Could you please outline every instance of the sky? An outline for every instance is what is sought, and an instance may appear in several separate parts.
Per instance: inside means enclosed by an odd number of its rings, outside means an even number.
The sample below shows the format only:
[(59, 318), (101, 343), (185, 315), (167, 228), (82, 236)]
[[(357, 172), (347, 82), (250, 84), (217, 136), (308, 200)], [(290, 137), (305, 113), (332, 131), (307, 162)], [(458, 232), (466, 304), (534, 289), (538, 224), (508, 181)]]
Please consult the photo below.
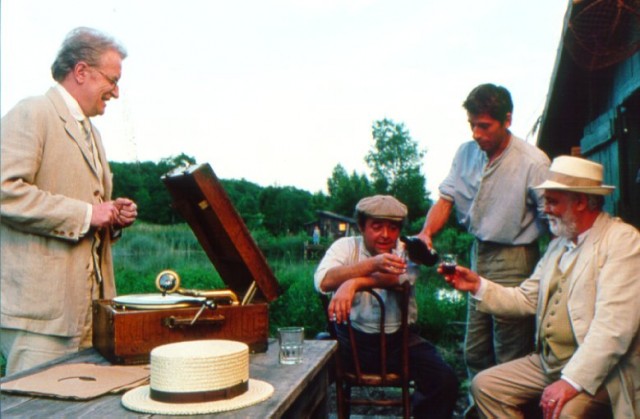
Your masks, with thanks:
[(437, 187), (446, 175), (457, 147), (472, 138), (462, 103), (471, 89), (487, 81), (509, 88), (514, 102), (512, 133), (535, 144), (532, 128), (544, 109), (568, 2), (564, 0), (515, 1), (511, 0), (272, 0), (1, 0), (0, 7), (0, 114), (5, 115), (21, 98), (43, 94), (53, 83), (49, 69), (67, 32), (78, 26), (90, 26), (111, 34), (129, 51), (123, 65), (119, 99), (108, 102), (105, 114), (92, 119), (102, 135), (110, 162), (154, 161), (184, 153), (210, 165), (221, 179), (245, 179), (263, 186), (292, 186), (312, 192), (327, 192), (325, 183), (338, 163), (349, 172), (371, 175), (363, 158), (373, 145), (371, 128), (374, 121), (388, 118), (403, 125), (426, 154), (422, 164), (429, 191), (437, 198)]

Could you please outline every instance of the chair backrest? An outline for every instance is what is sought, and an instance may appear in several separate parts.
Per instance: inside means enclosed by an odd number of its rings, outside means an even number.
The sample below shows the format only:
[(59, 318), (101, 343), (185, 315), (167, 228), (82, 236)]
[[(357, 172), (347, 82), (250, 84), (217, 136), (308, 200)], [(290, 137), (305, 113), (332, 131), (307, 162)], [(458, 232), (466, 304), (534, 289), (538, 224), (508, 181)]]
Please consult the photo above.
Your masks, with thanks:
[[(400, 371), (388, 371), (387, 346), (387, 333), (385, 333), (386, 307), (384, 301), (380, 295), (373, 290), (364, 290), (374, 297), (380, 306), (380, 332), (378, 344), (380, 364), (374, 373), (370, 372), (371, 368), (363, 368), (359, 355), (359, 351), (354, 329), (351, 324), (350, 318), (347, 322), (351, 352), (352, 368), (345, 368), (350, 364), (341, 358), (339, 350), (336, 362), (336, 382), (339, 418), (348, 417), (349, 405), (403, 406), (404, 416), (409, 418), (409, 356), (408, 345), (409, 337), (408, 316), (411, 287), (406, 281), (404, 284), (387, 291), (400, 293), (401, 324), (400, 331), (401, 340)], [(355, 399), (351, 397), (351, 387), (402, 387), (402, 399)], [(321, 295), (321, 300), (327, 317), (328, 331), (333, 338), (337, 339), (335, 323), (330, 320), (328, 312), (329, 298), (325, 295)]]

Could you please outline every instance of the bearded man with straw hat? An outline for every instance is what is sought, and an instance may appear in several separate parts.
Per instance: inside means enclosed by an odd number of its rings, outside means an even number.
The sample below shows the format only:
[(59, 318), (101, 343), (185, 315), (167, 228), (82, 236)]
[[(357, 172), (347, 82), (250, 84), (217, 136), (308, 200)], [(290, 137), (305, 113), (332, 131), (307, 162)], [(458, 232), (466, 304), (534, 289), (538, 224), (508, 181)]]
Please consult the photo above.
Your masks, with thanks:
[(552, 162), (547, 180), (536, 187), (544, 191), (545, 209), (551, 231), (555, 236), (530, 278), (514, 289), (503, 287), (466, 268), (458, 266), (454, 274), (444, 276), (456, 289), (471, 292), (479, 310), (497, 315), (514, 317), (535, 314), (537, 323), (536, 350), (528, 356), (484, 370), (474, 378), (471, 389), (481, 415), (485, 417), (523, 417), (522, 406), (538, 399), (545, 418), (567, 417), (630, 418), (640, 416), (640, 234), (637, 229), (602, 211), (604, 196), (610, 194), (615, 187), (603, 185), (603, 165), (577, 157), (559, 156)]

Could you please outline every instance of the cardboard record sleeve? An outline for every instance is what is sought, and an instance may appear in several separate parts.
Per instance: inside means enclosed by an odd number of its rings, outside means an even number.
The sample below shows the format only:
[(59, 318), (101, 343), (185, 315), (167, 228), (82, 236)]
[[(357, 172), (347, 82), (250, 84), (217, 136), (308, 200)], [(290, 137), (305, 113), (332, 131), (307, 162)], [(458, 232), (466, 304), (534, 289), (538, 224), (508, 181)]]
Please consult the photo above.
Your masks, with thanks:
[(136, 364), (149, 362), (149, 353), (154, 347), (164, 344), (189, 340), (210, 339), (229, 339), (246, 343), (252, 352), (266, 352), (269, 326), (267, 304), (280, 296), (281, 290), (275, 277), (244, 223), (232, 204), (209, 164), (201, 164), (163, 176), (162, 180), (172, 196), (174, 207), (185, 219), (195, 234), (200, 244), (224, 282), (238, 297), (242, 304), (236, 305), (219, 304), (215, 309), (205, 308), (195, 322), (191, 323), (202, 305), (197, 301), (142, 309), (136, 306), (131, 308), (110, 300), (96, 300), (93, 305), (93, 345), (107, 360), (117, 364)]

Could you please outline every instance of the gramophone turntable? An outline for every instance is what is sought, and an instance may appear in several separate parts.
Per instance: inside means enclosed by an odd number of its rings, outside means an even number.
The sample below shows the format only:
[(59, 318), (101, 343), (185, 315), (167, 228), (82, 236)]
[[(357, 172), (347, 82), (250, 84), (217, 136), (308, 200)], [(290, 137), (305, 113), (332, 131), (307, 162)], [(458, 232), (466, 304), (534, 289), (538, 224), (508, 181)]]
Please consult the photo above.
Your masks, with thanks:
[(266, 261), (209, 165), (203, 164), (165, 175), (162, 179), (172, 196), (174, 206), (185, 219), (228, 288), (221, 290), (196, 290), (182, 288), (180, 275), (172, 270), (161, 271), (156, 278), (157, 293), (118, 296), (111, 300), (97, 300), (93, 306), (93, 345), (106, 359), (119, 364), (149, 363), (149, 353), (155, 347), (163, 344), (189, 340), (208, 339), (228, 339), (245, 342), (253, 353), (267, 351), (268, 325), (268, 302), (273, 301), (281, 292), (276, 279)]

